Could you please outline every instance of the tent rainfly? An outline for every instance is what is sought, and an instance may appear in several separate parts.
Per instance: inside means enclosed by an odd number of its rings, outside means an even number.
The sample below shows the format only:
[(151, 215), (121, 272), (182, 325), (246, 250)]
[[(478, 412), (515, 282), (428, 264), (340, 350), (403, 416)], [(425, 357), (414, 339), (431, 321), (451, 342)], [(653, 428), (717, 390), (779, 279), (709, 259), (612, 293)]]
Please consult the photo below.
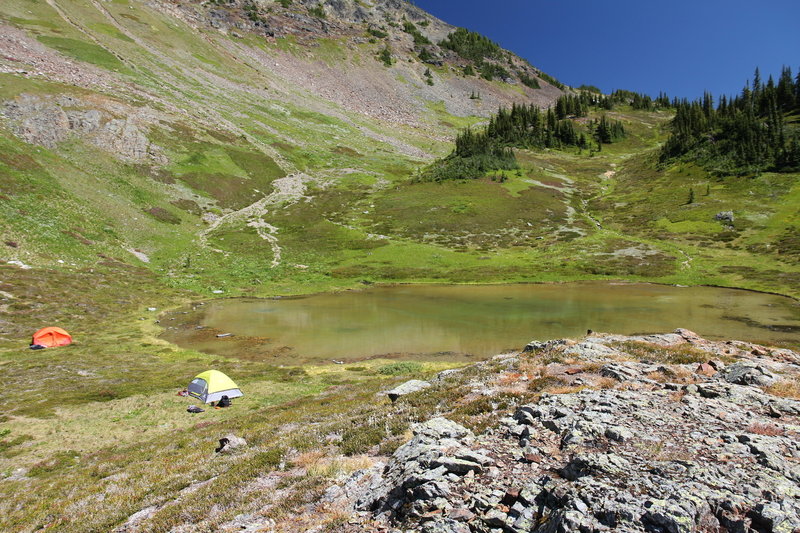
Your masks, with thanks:
[(38, 345), (48, 347), (65, 346), (71, 344), (72, 340), (71, 335), (61, 328), (57, 327), (45, 327), (35, 332), (32, 337), (31, 345)]
[(223, 395), (231, 399), (243, 396), (243, 394), (236, 384), (228, 376), (221, 372), (216, 370), (209, 370), (198, 375), (192, 380), (188, 387), (188, 395), (200, 400), (204, 403), (209, 403), (219, 401)]

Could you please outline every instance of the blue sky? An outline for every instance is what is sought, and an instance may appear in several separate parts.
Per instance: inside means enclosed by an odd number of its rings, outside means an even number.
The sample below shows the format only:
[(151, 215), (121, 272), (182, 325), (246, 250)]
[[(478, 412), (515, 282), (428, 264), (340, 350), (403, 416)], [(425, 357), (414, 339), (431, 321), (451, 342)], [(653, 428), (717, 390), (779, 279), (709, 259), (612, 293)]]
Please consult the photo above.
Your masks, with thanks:
[(697, 98), (707, 89), (715, 95), (738, 93), (757, 65), (765, 82), (770, 73), (777, 77), (783, 64), (790, 66), (794, 76), (800, 67), (800, 0), (676, 0), (657, 2), (649, 0), (503, 0), (411, 0), (415, 4), (451, 24), (482, 33), (563, 82), (573, 86), (592, 84), (607, 92), (620, 88), (656, 95), (662, 89), (672, 96)]

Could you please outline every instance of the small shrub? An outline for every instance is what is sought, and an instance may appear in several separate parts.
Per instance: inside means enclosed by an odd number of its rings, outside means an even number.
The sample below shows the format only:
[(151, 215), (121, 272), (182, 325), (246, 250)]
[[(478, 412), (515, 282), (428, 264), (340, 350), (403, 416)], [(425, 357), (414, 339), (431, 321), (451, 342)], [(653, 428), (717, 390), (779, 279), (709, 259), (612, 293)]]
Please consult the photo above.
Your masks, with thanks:
[(533, 392), (540, 392), (549, 387), (553, 387), (558, 385), (562, 385), (563, 383), (560, 379), (550, 376), (537, 377), (539, 378), (531, 379), (528, 383), (528, 391)]
[(103, 389), (98, 391), (92, 392), (87, 395), (87, 401), (95, 401), (104, 402), (113, 400), (122, 397), (118, 392), (110, 389)]
[(381, 366), (378, 370), (378, 373), (385, 375), (402, 375), (422, 372), (422, 367), (421, 363), (410, 361), (402, 361)]
[(322, 6), (315, 6), (308, 9), (309, 14), (313, 16), (321, 19), (325, 19), (326, 18), (326, 14)]
[(369, 28), (367, 31), (368, 34), (379, 39), (384, 39), (388, 37), (388, 33), (379, 29), (375, 28)]
[(598, 379), (597, 386), (598, 389), (612, 389), (617, 386), (618, 382), (612, 378), (606, 377)]
[(529, 76), (523, 73), (519, 77), (521, 82), (528, 87), (534, 89), (541, 89), (540, 85), (537, 79)]
[(152, 207), (145, 210), (145, 212), (161, 222), (172, 224), (180, 224), (180, 218), (163, 208), (159, 207)]
[(379, 455), (390, 455), (394, 453), (405, 441), (405, 439), (401, 437), (392, 437), (387, 439), (380, 443), (378, 451)]
[[(30, 441), (35, 439), (32, 436), (24, 434), (8, 439), (0, 440), (0, 455), (10, 456), (14, 454), (9, 453), (11, 449), (25, 442)], [(6, 429), (1, 432), (3, 437), (7, 436), (11, 431)], [(7, 432), (9, 433), (2, 433)]]
[(71, 450), (66, 450), (68, 451), (59, 452), (49, 459), (36, 463), (29, 471), (28, 475), (32, 477), (36, 477), (75, 465), (79, 456), (78, 452)]
[(247, 472), (256, 473), (273, 470), (279, 466), (283, 462), (286, 450), (282, 448), (272, 448), (259, 453), (247, 459), (246, 464), (242, 462), (242, 466)]
[(390, 67), (392, 64), (392, 56), (391, 51), (387, 45), (379, 54), (379, 58), (386, 67)]
[(364, 453), (374, 446), (380, 444), (386, 436), (385, 430), (381, 427), (373, 426), (360, 426), (348, 430), (343, 433), (340, 448), (341, 453), (348, 456)]
[(619, 343), (615, 343), (614, 347), (628, 354), (637, 359), (672, 364), (690, 364), (706, 362), (711, 357), (709, 353), (699, 350), (688, 344), (683, 344), (675, 346), (661, 346), (644, 342), (634, 341), (626, 341)]

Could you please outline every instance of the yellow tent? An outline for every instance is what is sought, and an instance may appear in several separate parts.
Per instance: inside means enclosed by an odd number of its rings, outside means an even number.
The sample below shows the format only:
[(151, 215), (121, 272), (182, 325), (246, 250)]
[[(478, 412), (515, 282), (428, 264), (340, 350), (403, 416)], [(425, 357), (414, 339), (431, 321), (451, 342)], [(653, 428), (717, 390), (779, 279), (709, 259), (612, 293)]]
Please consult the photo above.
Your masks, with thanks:
[(243, 394), (236, 384), (225, 374), (216, 370), (209, 370), (196, 376), (188, 386), (188, 394), (200, 400), (205, 403), (219, 401), (223, 395), (231, 399), (243, 396)]

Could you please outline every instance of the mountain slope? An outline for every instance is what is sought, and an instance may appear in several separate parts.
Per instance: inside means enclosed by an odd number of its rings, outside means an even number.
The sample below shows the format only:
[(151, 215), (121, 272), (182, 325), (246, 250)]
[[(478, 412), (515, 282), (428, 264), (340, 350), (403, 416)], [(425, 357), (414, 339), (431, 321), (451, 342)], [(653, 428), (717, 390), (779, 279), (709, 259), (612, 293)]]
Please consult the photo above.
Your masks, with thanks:
[[(275, 2), (253, 3), (135, 2), (89, 3), (60, 0), (38, 3), (13, 0), (0, 7), (2, 50), (3, 149), (3, 239), (16, 244), (5, 249), (7, 259), (34, 265), (91, 265), (99, 252), (179, 278), (179, 284), (206, 291), (222, 271), (249, 270), (234, 281), (235, 286), (275, 278), (275, 269), (296, 269), (275, 255), (284, 248), (276, 232), (296, 233), (311, 222), (324, 239), (346, 240), (352, 249), (373, 245), (368, 233), (320, 213), (308, 213), (314, 220), (288, 220), (281, 229), (268, 221), (267, 208), (316, 196), (335, 196), (348, 219), (363, 199), (410, 174), (415, 167), (442, 153), (454, 128), (471, 123), (502, 105), (533, 99), (546, 106), (560, 91), (542, 80), (540, 89), (460, 74), (459, 66), (470, 62), (432, 44), (424, 46), (437, 56), (430, 65), (420, 62), (413, 37), (400, 26), (414, 19), (433, 43), (453, 29), (404, 2), (376, 2), (367, 12), (356, 2), (335, 2), (325, 8), (325, 18), (311, 15), (303, 3), (284, 8)], [(198, 273), (177, 270), (190, 263), (214, 270), (201, 284), (191, 282)], [(291, 175), (293, 195), (273, 194), (273, 180)], [(533, 77), (536, 71), (521, 60), (506, 53), (504, 62)], [(392, 66), (384, 66), (377, 57), (384, 47), (392, 47)], [(219, 241), (232, 230), (238, 241), (227, 248)], [(298, 249), (295, 263), (313, 262)], [(368, 31), (387, 35), (376, 40)]]

